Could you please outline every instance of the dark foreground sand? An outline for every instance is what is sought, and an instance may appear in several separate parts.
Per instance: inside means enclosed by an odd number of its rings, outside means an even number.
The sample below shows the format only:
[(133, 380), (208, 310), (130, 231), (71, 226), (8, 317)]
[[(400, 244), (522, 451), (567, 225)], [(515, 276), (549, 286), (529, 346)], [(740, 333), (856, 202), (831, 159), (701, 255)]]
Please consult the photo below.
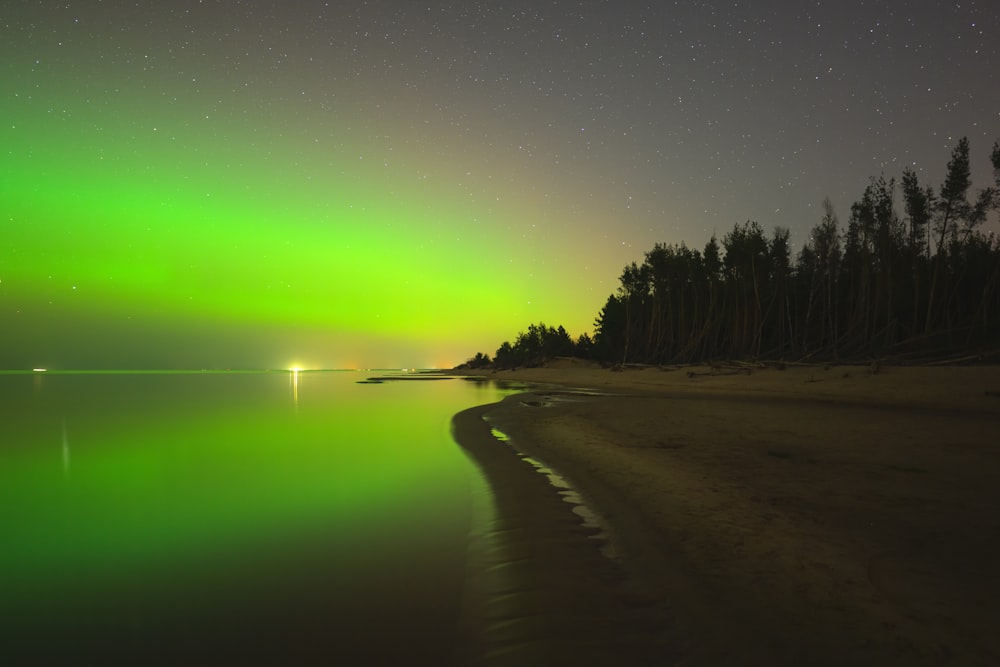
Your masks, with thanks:
[[(482, 627), (464, 629), (486, 642), (465, 642), (458, 662), (498, 664), (1000, 665), (1000, 367), (918, 368), (837, 367), (764, 368), (737, 374), (708, 367), (617, 372), (584, 368), (550, 368), (496, 373), (491, 378), (551, 383), (564, 388), (541, 389), (456, 416), (455, 436), (483, 467), (494, 490), (498, 511), (492, 569), (480, 586)], [(597, 549), (602, 544), (541, 475), (519, 458), (514, 449), (554, 468), (571, 482), (606, 523), (616, 557), (610, 560)], [(496, 440), (484, 418), (511, 437), (512, 448)], [(579, 395), (571, 388), (596, 388), (607, 395)]]

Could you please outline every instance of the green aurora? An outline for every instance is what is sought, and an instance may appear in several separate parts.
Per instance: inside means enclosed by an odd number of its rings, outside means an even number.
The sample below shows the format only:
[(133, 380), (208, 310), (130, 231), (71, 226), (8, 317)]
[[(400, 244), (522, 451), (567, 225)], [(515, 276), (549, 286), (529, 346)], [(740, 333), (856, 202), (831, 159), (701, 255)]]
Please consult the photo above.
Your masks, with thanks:
[[(7, 214), (0, 260), (5, 325), (32, 354), (4, 360), (7, 367), (78, 362), (93, 355), (105, 363), (134, 361), (103, 349), (97, 341), (143, 350), (145, 359), (168, 337), (179, 348), (202, 346), (204, 356), (168, 351), (161, 364), (193, 363), (195, 367), (284, 366), (297, 354), (313, 365), (431, 365), (456, 362), (477, 340), (491, 341), (534, 314), (529, 302), (543, 291), (521, 261), (485, 261), (474, 215), (461, 207), (435, 205), (450, 200), (446, 192), (424, 191), (381, 192), (378, 176), (353, 163), (327, 166), (323, 183), (306, 184), (301, 171), (286, 173), (258, 164), (243, 150), (226, 148), (247, 143), (230, 135), (204, 141), (197, 133), (162, 141), (151, 127), (147, 137), (99, 137), (76, 122), (47, 117), (48, 123), (31, 120), (37, 100), (22, 105), (10, 134), (22, 140), (12, 151), (22, 159), (4, 162), (2, 201)], [(174, 145), (199, 146), (210, 158), (186, 159)], [(516, 250), (497, 242), (487, 255), (513, 258)], [(400, 346), (404, 353), (388, 360), (378, 352)], [(85, 354), (65, 355), (63, 343)], [(262, 347), (272, 353), (263, 359), (252, 354)]]
[[(0, 247), (0, 316), (5, 334), (0, 367), (153, 368), (448, 366), (542, 314), (587, 331), (600, 299), (598, 289), (566, 293), (555, 263), (545, 260), (544, 235), (531, 236), (543, 209), (527, 197), (507, 204), (469, 159), (468, 150), (443, 130), (410, 128), (401, 116), (380, 120), (364, 114), (370, 91), (346, 89), (335, 108), (297, 98), (279, 82), (244, 87), (178, 57), (169, 71), (126, 59), (110, 63), (97, 37), (61, 41), (53, 34), (15, 39), (0, 51), (9, 64), (0, 86), (2, 243)], [(146, 52), (167, 52), (168, 44), (154, 44)]]

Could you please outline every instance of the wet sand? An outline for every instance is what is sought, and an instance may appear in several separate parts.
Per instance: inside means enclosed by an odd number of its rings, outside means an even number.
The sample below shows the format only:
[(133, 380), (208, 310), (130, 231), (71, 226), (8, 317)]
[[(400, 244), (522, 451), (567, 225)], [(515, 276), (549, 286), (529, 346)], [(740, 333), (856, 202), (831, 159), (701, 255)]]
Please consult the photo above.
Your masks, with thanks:
[[(494, 608), (483, 615), (486, 641), (478, 655), (464, 654), (463, 661), (491, 664), (600, 664), (613, 655), (618, 664), (1000, 665), (1000, 573), (1000, 367), (921, 368), (835, 367), (752, 368), (745, 372), (705, 367), (612, 371), (589, 368), (548, 368), (496, 373), (491, 378), (558, 384), (457, 416), (455, 436), (482, 466), (494, 490), (498, 516), (495, 536), (509, 554), (494, 553), (497, 568), (510, 573), (506, 580), (479, 582)], [(616, 557), (609, 560), (553, 487), (518, 456), (517, 451), (550, 466), (567, 478), (604, 520)], [(512, 447), (491, 436), (491, 424), (510, 436)], [(578, 388), (596, 389), (607, 395), (577, 395)]]

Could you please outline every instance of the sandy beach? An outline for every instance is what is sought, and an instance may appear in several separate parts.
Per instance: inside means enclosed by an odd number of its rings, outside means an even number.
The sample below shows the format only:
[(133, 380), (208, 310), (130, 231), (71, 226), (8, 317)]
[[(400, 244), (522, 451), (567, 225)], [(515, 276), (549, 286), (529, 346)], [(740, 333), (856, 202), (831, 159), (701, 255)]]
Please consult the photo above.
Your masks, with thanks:
[[(488, 475), (497, 509), (494, 580), (484, 583), (485, 649), (459, 659), (486, 664), (604, 664), (613, 655), (617, 664), (973, 665), (1000, 664), (1000, 572), (1000, 367), (879, 367), (837, 366), (645, 368), (616, 372), (565, 361), (553, 367), (486, 374), (492, 380), (525, 381), (547, 385), (456, 416), (455, 436)], [(598, 516), (598, 528), (585, 525), (554, 486), (523, 457), (560, 473)], [(510, 443), (499, 442), (490, 427), (506, 433)]]

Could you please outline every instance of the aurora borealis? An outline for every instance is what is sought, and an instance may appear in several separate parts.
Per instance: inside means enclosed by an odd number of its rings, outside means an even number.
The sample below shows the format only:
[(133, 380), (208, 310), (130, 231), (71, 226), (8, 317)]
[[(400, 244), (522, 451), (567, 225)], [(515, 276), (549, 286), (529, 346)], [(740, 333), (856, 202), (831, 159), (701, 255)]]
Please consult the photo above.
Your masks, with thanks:
[(702, 244), (747, 219), (791, 228), (793, 243), (818, 222), (827, 195), (844, 219), (872, 175), (896, 176), (909, 164), (929, 183), (940, 183), (950, 151), (961, 135), (971, 140), (974, 178), (987, 179), (989, 146), (1000, 131), (1000, 14), (988, 3), (793, 2), (761, 3), (517, 2), (121, 2), (0, 2), (0, 368), (446, 367), (496, 345), (530, 322), (562, 324), (575, 335), (586, 331), (624, 266), (657, 242)]

